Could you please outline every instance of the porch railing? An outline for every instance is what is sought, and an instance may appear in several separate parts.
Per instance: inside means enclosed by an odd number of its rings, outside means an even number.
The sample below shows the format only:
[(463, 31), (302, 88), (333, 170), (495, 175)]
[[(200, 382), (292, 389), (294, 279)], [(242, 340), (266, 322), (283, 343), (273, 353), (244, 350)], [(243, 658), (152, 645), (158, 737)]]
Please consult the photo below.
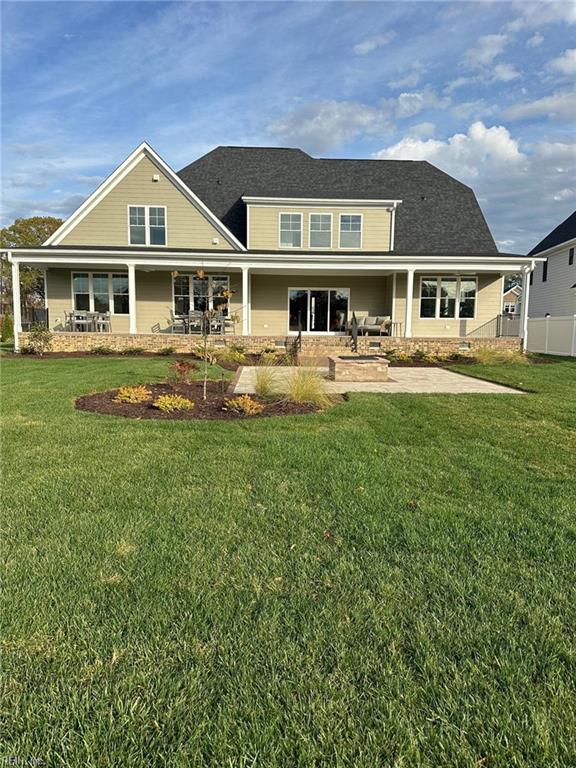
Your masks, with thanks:
[(467, 333), (466, 336), (480, 338), (520, 337), (520, 328), (521, 320), (520, 315), (503, 314), (499, 314), (479, 327)]

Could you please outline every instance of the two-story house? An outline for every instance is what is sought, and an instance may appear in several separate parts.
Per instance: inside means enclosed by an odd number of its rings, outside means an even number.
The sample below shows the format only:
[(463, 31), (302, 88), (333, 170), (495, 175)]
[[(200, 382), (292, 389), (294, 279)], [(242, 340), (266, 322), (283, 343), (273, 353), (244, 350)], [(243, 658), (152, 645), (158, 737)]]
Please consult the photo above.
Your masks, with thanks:
[[(41, 247), (10, 251), (15, 287), (20, 263), (45, 269), (48, 317), (56, 349), (86, 349), (105, 342), (94, 333), (107, 332), (106, 346), (144, 345), (150, 349), (183, 344), (182, 331), (194, 330), (194, 324), (180, 321), (208, 308), (235, 321), (213, 326), (227, 333), (221, 343), (229, 343), (237, 336), (252, 336), (252, 343), (285, 345), (293, 335), (333, 338), (348, 334), (351, 316), (380, 328), (382, 346), (397, 346), (405, 338), (456, 340), (482, 338), (500, 311), (504, 275), (532, 268), (533, 258), (498, 252), (472, 189), (424, 161), (315, 159), (298, 149), (219, 147), (175, 173), (148, 144), (142, 143), (94, 192)], [(15, 311), (15, 328), (21, 330), (19, 312)]]
[(571, 215), (556, 227), (531, 250), (529, 256), (537, 256), (541, 259), (530, 276), (530, 291), (528, 315), (532, 318), (571, 316), (576, 315), (576, 261), (575, 257), (576, 239), (576, 210)]

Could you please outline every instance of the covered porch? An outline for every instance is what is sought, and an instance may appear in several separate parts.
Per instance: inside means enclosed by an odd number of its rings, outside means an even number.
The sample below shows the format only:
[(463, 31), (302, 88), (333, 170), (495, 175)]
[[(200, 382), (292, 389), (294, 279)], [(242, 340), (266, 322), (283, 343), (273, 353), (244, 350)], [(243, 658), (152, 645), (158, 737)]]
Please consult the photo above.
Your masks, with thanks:
[[(23, 249), (9, 253), (14, 285), (18, 287), (20, 265), (31, 265), (45, 270), (47, 323), (54, 334), (78, 338), (82, 332), (110, 337), (163, 337), (192, 336), (203, 331), (197, 317), (208, 309), (214, 320), (209, 332), (228, 341), (236, 337), (267, 338), (270, 344), (295, 337), (325, 339), (337, 345), (349, 337), (350, 321), (354, 313), (366, 338), (399, 339), (423, 338), (460, 339), (496, 335), (491, 329), (501, 327), (496, 320), (501, 311), (502, 282), (506, 273), (530, 270), (530, 260), (493, 255), (477, 258), (373, 256), (289, 257), (283, 254), (225, 254), (119, 252), (56, 248)], [(15, 290), (15, 330), (18, 339), (23, 325)], [(529, 280), (525, 280), (525, 296), (529, 290)], [(82, 329), (82, 313), (88, 320)], [(523, 318), (518, 331), (522, 335)], [(142, 344), (134, 338), (133, 346)]]

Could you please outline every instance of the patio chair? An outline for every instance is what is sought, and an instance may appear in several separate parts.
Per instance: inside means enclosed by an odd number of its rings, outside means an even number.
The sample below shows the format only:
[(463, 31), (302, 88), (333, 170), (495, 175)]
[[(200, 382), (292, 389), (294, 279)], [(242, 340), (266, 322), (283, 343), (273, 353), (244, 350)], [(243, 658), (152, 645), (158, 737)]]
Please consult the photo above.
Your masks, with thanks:
[(186, 333), (186, 320), (185, 316), (180, 315), (176, 315), (171, 309), (170, 311), (171, 329), (171, 333)]
[(70, 318), (69, 320), (72, 332), (87, 332), (92, 330), (93, 324), (93, 319), (90, 317), (88, 312), (84, 310), (75, 310), (69, 313)]
[(93, 324), (93, 330), (96, 332), (101, 332), (110, 333), (111, 329), (111, 323), (110, 312), (106, 312), (104, 313), (94, 313), (92, 318)]
[(203, 313), (198, 310), (191, 310), (188, 315), (188, 332), (191, 334), (202, 334)]

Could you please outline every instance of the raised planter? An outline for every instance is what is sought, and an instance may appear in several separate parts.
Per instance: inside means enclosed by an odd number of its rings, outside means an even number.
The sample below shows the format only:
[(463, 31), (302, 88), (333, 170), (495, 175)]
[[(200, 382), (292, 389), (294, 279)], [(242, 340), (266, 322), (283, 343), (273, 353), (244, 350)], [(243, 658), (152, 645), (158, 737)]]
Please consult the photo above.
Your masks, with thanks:
[(381, 355), (337, 355), (328, 357), (329, 374), (329, 378), (334, 381), (347, 382), (378, 382), (387, 381), (389, 363), (388, 359)]

